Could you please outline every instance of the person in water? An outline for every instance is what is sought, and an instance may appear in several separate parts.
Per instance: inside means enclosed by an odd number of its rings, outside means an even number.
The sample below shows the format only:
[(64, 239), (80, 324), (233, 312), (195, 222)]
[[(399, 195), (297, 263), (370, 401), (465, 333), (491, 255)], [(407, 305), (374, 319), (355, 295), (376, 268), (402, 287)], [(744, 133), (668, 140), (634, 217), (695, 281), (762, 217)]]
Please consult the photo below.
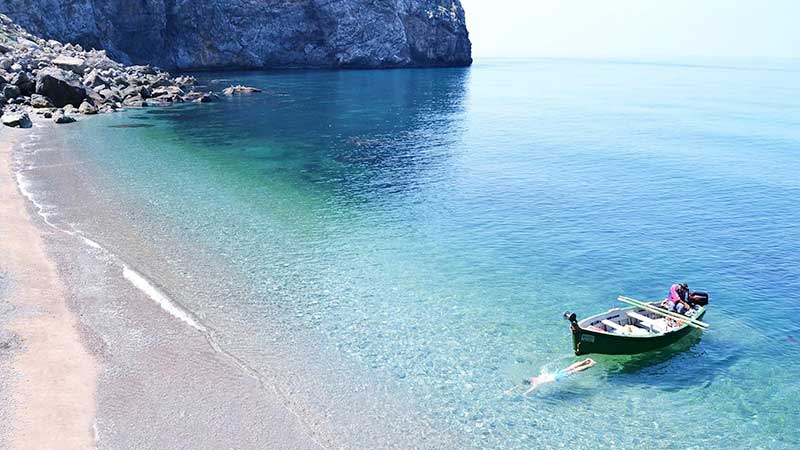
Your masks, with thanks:
[(554, 373), (548, 374), (544, 374), (534, 377), (529, 380), (530, 388), (521, 395), (527, 396), (543, 384), (560, 381), (568, 376), (588, 369), (595, 365), (596, 363), (593, 359), (588, 358), (584, 360), (573, 364), (564, 369), (560, 369)]
[(680, 284), (673, 284), (670, 289), (669, 295), (665, 300), (663, 304), (668, 310), (682, 314), (691, 309), (691, 305), (686, 301), (689, 290), (688, 286), (685, 282)]

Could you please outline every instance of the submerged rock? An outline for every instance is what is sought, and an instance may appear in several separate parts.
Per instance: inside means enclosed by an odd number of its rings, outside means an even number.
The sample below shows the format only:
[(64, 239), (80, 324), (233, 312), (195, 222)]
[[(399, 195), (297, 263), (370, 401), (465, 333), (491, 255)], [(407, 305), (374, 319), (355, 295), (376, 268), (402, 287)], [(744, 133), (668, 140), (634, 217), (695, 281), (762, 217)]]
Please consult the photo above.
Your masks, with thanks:
[(209, 92), (204, 93), (200, 92), (192, 91), (184, 97), (186, 101), (198, 103), (209, 103), (214, 102), (219, 100), (219, 98), (215, 93)]
[(234, 96), (250, 94), (259, 93), (263, 91), (257, 88), (240, 85), (231, 86), (223, 90), (223, 94), (229, 96)]
[(66, 124), (76, 122), (76, 119), (72, 117), (61, 112), (58, 112), (53, 115), (53, 119), (56, 124)]

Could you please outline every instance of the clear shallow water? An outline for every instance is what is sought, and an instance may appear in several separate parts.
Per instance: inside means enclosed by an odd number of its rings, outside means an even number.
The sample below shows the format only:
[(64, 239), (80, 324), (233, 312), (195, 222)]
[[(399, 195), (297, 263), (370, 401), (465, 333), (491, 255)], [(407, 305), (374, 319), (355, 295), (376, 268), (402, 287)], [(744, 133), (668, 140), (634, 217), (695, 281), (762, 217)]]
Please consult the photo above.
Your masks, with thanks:
[[(396, 397), (432, 429), (465, 439), (452, 447), (491, 448), (606, 447), (627, 448), (796, 448), (800, 443), (798, 368), (789, 363), (800, 355), (800, 328), (796, 321), (800, 283), (800, 120), (799, 64), (655, 64), (615, 61), (507, 60), (480, 63), (470, 69), (202, 74), (201, 79), (216, 90), (236, 82), (265, 88), (265, 94), (228, 100), (208, 106), (136, 111), (84, 121), (62, 132), (75, 164), (56, 168), (69, 183), (37, 186), (60, 221), (68, 222), (119, 255), (218, 332), (227, 348), (265, 373), (288, 358), (292, 364), (339, 375), (320, 389), (279, 372), (270, 376), (319, 414), (352, 416), (348, 426), (395, 430), (389, 398)], [(663, 297), (670, 283), (680, 280), (712, 294), (711, 330), (664, 351), (635, 357), (597, 357), (598, 367), (525, 399), (503, 393), (523, 378), (572, 363), (569, 332), (560, 315), (567, 308), (583, 316), (611, 308), (618, 293), (646, 299)], [(368, 422), (345, 402), (367, 383), (379, 385)], [(408, 446), (426, 447), (426, 441), (410, 434)]]

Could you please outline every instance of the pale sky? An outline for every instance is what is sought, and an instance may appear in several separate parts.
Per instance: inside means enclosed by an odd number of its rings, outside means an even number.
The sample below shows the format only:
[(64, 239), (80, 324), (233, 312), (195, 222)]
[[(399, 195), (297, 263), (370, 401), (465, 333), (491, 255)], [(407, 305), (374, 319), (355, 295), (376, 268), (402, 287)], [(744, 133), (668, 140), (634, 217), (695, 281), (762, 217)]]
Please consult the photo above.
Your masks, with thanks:
[(473, 56), (477, 58), (491, 56), (615, 57), (671, 58), (678, 57), (754, 58), (800, 58), (800, 0), (519, 0), (460, 0), (466, 11), (467, 24), (473, 45)]

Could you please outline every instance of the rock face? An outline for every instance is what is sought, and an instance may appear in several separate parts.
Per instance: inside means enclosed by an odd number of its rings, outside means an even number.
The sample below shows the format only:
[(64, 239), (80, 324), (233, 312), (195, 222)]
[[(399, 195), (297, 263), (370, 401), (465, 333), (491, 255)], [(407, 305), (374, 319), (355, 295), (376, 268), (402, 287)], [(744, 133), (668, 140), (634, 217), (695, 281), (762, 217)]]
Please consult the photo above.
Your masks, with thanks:
[[(0, 0), (0, 10), (32, 33), (48, 39), (77, 43), (85, 48), (106, 49), (111, 57), (126, 64), (153, 64), (167, 68), (189, 69), (234, 67), (247, 68), (288, 67), (331, 68), (342, 67), (462, 66), (471, 64), (471, 47), (465, 22), (465, 14), (459, 0), (116, 0)], [(65, 61), (61, 68), (82, 70), (83, 65), (78, 61)]]

